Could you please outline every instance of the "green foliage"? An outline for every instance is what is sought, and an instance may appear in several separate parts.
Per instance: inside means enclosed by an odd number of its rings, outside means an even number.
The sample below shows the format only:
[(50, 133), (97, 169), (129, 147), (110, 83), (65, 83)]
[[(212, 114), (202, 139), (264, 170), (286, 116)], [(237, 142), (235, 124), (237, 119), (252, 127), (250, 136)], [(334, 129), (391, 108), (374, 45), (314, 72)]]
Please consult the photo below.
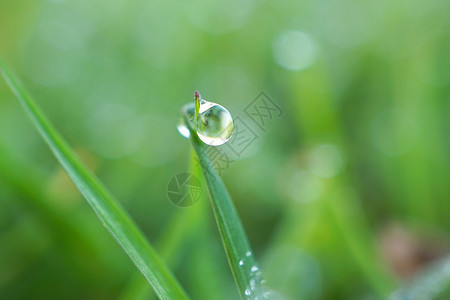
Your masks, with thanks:
[[(282, 1), (202, 1), (44, 0), (0, 1), (0, 59), (14, 68), (41, 108), (86, 165), (118, 199), (194, 300), (235, 299), (239, 297), (208, 199), (184, 210), (173, 206), (167, 198), (167, 183), (179, 172), (189, 172), (190, 142), (180, 137), (175, 127), (180, 106), (192, 100), (192, 89), (199, 89), (207, 100), (224, 104), (231, 114), (245, 122), (259, 137), (222, 175), (269, 287), (288, 299), (384, 299), (395, 289), (403, 286), (409, 295), (418, 292), (426, 280), (409, 280), (448, 252), (450, 223), (449, 118), (450, 70), (449, 66), (450, 1)], [(106, 231), (29, 122), (7, 86), (0, 80), (0, 293), (2, 299), (87, 299), (145, 299), (154, 292), (127, 256)], [(281, 117), (270, 120), (262, 131), (244, 111), (262, 90), (285, 112)], [(438, 285), (430, 284), (433, 293)]]
[(34, 101), (17, 82), (4, 66), (0, 64), (1, 72), (8, 85), (31, 119), (37, 129), (69, 176), (83, 195), (100, 220), (123, 249), (152, 286), (157, 294), (162, 299), (188, 299), (186, 294), (165, 264), (149, 244), (134, 222), (125, 211), (100, 182), (84, 165), (44, 115)]

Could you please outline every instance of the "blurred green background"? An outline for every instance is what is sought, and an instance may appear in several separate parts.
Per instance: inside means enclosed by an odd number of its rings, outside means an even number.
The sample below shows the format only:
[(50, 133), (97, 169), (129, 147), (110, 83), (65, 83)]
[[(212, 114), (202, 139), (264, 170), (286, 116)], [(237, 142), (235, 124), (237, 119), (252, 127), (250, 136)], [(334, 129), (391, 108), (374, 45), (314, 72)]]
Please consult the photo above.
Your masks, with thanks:
[[(189, 171), (190, 145), (176, 130), (179, 107), (192, 100), (197, 88), (205, 98), (219, 103), (251, 125), (243, 110), (263, 90), (285, 111), (283, 115), (270, 121), (265, 132), (254, 128), (259, 138), (223, 175), (270, 287), (286, 299), (382, 299), (426, 270), (429, 264), (449, 254), (450, 204), (450, 22), (448, 1), (266, 1), (246, 0), (236, 1), (0, 0), (0, 59), (16, 71), (41, 107), (86, 163), (122, 203), (164, 257), (193, 299), (238, 299), (237, 294), (207, 198), (190, 208), (176, 208), (167, 199), (167, 184), (176, 173)], [(0, 79), (0, 299), (151, 299), (155, 296), (126, 255), (105, 230), (56, 161), (4, 83)], [(443, 281), (435, 280), (441, 289), (446, 289)]]

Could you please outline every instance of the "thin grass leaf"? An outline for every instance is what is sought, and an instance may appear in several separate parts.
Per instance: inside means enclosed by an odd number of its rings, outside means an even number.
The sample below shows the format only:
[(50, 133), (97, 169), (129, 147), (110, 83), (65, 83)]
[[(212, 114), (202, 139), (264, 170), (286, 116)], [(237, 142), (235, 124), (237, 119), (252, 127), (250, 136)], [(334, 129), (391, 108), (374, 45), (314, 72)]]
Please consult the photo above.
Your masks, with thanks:
[[(199, 200), (195, 205), (186, 210), (182, 209), (177, 210), (171, 218), (164, 230), (160, 238), (155, 245), (157, 251), (169, 266), (173, 269), (178, 268), (186, 254), (186, 246), (198, 240), (198, 236), (202, 235), (205, 228), (209, 227), (208, 223), (207, 212), (207, 196), (202, 193)], [(151, 300), (155, 298), (154, 293), (151, 293), (150, 288), (142, 278), (136, 274), (130, 281), (119, 298), (119, 300)], [(209, 276), (210, 272), (205, 275), (203, 271), (201, 276), (204, 276), (202, 280), (197, 280), (198, 284), (203, 287), (199, 290), (213, 290), (215, 293), (213, 297), (202, 297), (202, 299), (213, 299), (217, 298), (218, 286), (225, 289), (221, 276)], [(189, 172), (202, 181), (202, 186), (204, 186), (204, 181), (201, 168), (196, 163), (196, 156), (192, 149)], [(199, 274), (193, 274), (190, 279), (194, 282)], [(207, 261), (208, 265), (214, 259)], [(221, 268), (215, 264), (215, 268)], [(193, 259), (190, 256), (189, 260)]]
[(41, 111), (34, 101), (17, 82), (4, 66), (0, 62), (0, 70), (6, 82), (31, 119), (37, 129), (69, 176), (85, 198), (104, 225), (128, 255), (153, 288), (160, 299), (188, 299), (187, 295), (166, 265), (149, 244), (144, 236), (131, 218), (100, 182), (84, 165), (74, 153), (68, 144), (61, 136)]
[(190, 136), (191, 143), (198, 157), (208, 189), (214, 214), (229, 263), (232, 272), (240, 294), (243, 299), (253, 299), (257, 296), (262, 296), (263, 290), (262, 286), (263, 281), (261, 272), (255, 259), (240, 219), (230, 196), (222, 180), (213, 167), (205, 151), (207, 146), (199, 140), (196, 133), (193, 129), (189, 116), (185, 113), (185, 121), (191, 133)]

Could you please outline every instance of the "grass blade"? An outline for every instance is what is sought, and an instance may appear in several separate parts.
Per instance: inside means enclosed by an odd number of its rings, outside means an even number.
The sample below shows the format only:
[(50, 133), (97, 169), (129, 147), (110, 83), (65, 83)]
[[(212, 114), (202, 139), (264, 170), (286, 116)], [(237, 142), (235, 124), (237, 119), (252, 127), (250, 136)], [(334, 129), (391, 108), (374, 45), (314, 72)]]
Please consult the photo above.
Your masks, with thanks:
[(185, 114), (186, 123), (191, 132), (190, 137), (191, 142), (199, 160), (209, 192), (213, 210), (218, 227), (229, 263), (232, 272), (240, 294), (243, 299), (254, 299), (258, 296), (261, 297), (263, 292), (262, 283), (262, 276), (251, 249), (240, 219), (229, 194), (223, 182), (213, 167), (205, 151), (207, 146), (199, 140), (196, 133), (193, 129), (188, 116)]
[(189, 299), (184, 291), (165, 264), (149, 244), (134, 222), (120, 205), (100, 182), (83, 164), (74, 153), (68, 144), (56, 130), (32, 99), (17, 82), (4, 66), (0, 64), (0, 70), (8, 85), (31, 119), (33, 123), (60, 163), (104, 225), (128, 255), (156, 292), (160, 299)]

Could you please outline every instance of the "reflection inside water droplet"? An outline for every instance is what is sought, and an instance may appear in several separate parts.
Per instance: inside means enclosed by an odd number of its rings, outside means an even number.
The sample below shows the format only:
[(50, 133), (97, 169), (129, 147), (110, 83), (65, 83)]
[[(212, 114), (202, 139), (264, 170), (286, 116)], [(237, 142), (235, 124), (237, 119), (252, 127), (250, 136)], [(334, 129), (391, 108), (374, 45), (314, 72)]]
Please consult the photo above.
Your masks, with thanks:
[(200, 102), (200, 106), (199, 113), (197, 117), (197, 133), (200, 139), (205, 143), (212, 146), (218, 146), (223, 144), (229, 140), (233, 133), (234, 126), (232, 117), (228, 110), (219, 104), (207, 101), (202, 99)]

